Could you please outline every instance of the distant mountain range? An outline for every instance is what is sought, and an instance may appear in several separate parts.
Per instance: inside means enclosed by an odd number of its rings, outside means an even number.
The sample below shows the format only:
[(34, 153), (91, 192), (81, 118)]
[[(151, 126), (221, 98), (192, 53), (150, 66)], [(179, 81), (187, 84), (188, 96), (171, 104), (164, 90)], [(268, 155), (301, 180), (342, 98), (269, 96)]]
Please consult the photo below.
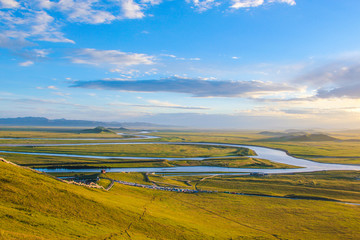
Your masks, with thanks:
[(104, 122), (98, 121), (78, 120), (56, 119), (49, 119), (42, 117), (19, 117), (17, 118), (0, 118), (0, 125), (5, 126), (53, 126), (76, 127), (94, 127), (98, 126), (111, 127), (118, 127), (116, 128), (123, 127), (168, 127), (166, 126), (143, 122)]

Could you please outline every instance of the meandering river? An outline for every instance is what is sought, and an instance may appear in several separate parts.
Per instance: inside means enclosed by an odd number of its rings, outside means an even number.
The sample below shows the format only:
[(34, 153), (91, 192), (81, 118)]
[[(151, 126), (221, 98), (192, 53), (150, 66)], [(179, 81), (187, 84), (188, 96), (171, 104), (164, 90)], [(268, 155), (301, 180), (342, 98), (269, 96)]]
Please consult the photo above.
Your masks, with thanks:
[[(69, 146), (84, 145), (88, 146), (99, 145), (147, 144), (192, 145), (206, 145), (232, 147), (243, 147), (251, 149), (257, 153), (256, 158), (265, 159), (275, 162), (297, 166), (300, 168), (290, 169), (266, 169), (234, 168), (203, 166), (175, 167), (157, 168), (111, 168), (105, 169), (109, 172), (145, 172), (168, 173), (183, 172), (192, 174), (213, 173), (231, 174), (240, 173), (249, 173), (253, 172), (272, 173), (288, 173), (307, 172), (331, 170), (360, 170), (360, 165), (331, 164), (321, 163), (309, 160), (297, 158), (288, 155), (285, 151), (263, 147), (234, 144), (218, 143), (190, 142), (108, 142), (106, 143), (94, 143), (52, 144), (0, 144), (0, 146)], [(24, 152), (6, 151), (0, 151), (0, 153), (12, 153), (32, 155), (54, 156), (65, 157), (75, 157), (105, 159), (135, 159), (139, 160), (160, 159), (166, 159), (170, 161), (179, 160), (199, 160), (210, 159), (201, 157), (193, 158), (172, 158), (150, 157), (134, 157), (130, 156), (122, 157), (104, 156), (82, 155), (67, 154), (45, 153)], [(37, 170), (47, 172), (96, 172), (100, 171), (100, 168), (81, 168), (77, 169), (69, 168), (37, 168)], [(132, 135), (137, 138), (131, 138), (134, 139), (154, 139), (159, 137), (144, 135)], [(80, 139), (83, 140), (110, 140), (108, 139)], [(73, 139), (58, 139), (53, 138), (50, 140), (75, 140)], [(131, 140), (128, 138), (120, 139), (119, 140)], [(141, 132), (141, 134), (146, 134), (146, 132)], [(30, 140), (32, 138), (25, 138)]]

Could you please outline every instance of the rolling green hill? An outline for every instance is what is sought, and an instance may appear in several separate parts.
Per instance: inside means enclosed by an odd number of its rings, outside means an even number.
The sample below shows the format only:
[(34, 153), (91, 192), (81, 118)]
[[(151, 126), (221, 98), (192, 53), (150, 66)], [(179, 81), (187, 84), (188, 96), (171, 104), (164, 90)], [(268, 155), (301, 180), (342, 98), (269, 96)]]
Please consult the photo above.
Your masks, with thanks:
[(335, 138), (325, 134), (306, 134), (300, 135), (296, 134), (292, 134), (290, 135), (289, 135), (278, 137), (269, 138), (256, 140), (254, 141), (270, 141), (274, 142), (293, 141), (304, 141), (302, 142), (311, 141), (336, 141), (340, 139)]
[(109, 191), (84, 187), (65, 183), (46, 175), (14, 165), (0, 161), (0, 239), (63, 239), (211, 239), (357, 239), (360, 235), (358, 224), (360, 220), (359, 206), (355, 206), (323, 201), (282, 199), (274, 198), (243, 196), (235, 196), (227, 194), (191, 194), (159, 191), (128, 186), (117, 184)]
[(80, 133), (105, 133), (116, 134), (115, 132), (109, 129), (104, 127), (99, 126), (97, 127), (96, 127), (92, 129), (85, 129), (80, 131)]

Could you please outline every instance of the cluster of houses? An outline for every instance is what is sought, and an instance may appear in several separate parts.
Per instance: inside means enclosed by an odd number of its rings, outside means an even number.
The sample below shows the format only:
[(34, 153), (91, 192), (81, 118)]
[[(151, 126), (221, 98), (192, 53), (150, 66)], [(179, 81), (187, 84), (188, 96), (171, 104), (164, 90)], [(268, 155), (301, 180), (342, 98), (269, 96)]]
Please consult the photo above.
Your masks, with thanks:
[[(164, 187), (153, 185), (148, 185), (130, 182), (122, 181), (118, 180), (114, 180), (114, 182), (115, 182), (126, 185), (132, 186), (145, 188), (159, 190), (176, 192), (189, 193), (219, 193), (219, 191), (214, 191), (198, 190), (186, 189), (171, 187)], [(254, 195), (252, 194), (248, 194), (233, 192), (225, 191), (220, 193), (230, 194), (241, 195)]]
[(176, 192), (191, 193), (200, 193), (198, 192), (206, 193), (212, 193), (216, 191), (208, 191), (198, 190), (186, 189), (171, 187), (164, 187), (153, 185), (148, 185), (136, 183), (131, 182), (127, 182), (118, 180), (115, 180), (115, 182), (126, 185), (139, 187), (151, 189), (159, 190)]

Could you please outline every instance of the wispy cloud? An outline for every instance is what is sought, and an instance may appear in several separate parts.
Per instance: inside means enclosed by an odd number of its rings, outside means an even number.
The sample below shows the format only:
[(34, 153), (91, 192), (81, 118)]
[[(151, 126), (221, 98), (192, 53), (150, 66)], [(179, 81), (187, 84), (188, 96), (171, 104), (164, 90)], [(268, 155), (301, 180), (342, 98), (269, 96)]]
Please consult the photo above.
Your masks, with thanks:
[(192, 4), (193, 8), (194, 8), (199, 12), (203, 12), (205, 11), (221, 5), (226, 5), (230, 8), (232, 9), (251, 8), (259, 7), (263, 5), (267, 5), (275, 3), (284, 3), (292, 6), (296, 4), (295, 0), (230, 0), (230, 4), (231, 5), (227, 5), (228, 2), (229, 1), (213, 0), (186, 0), (187, 2)]
[(236, 9), (241, 8), (257, 7), (264, 4), (264, 0), (232, 0), (233, 5), (232, 3), (231, 7)]
[(19, 7), (19, 3), (17, 1), (13, 0), (0, 0), (0, 7), (3, 8), (17, 8)]
[(125, 67), (133, 66), (138, 65), (147, 65), (154, 64), (154, 57), (152, 56), (140, 53), (129, 53), (123, 52), (116, 50), (108, 50), (86, 49), (81, 49), (76, 51), (75, 56), (71, 57), (71, 62), (79, 64), (85, 64), (115, 68), (111, 71), (116, 72), (116, 67), (121, 69)]
[(36, 87), (36, 89), (41, 90), (45, 89), (58, 90), (58, 88), (56, 86), (50, 85), (51, 86), (43, 87), (38, 86), (40, 87)]
[(56, 20), (45, 11), (43, 10), (39, 10), (35, 11), (31, 10), (14, 10), (12, 11), (0, 11), (0, 23), (2, 23), (4, 28), (0, 42), (2, 42), (1, 46), (10, 48), (13, 47), (10, 42), (15, 41), (25, 43), (29, 46), (28, 40), (46, 41), (51, 42), (59, 42), (74, 43), (74, 41), (67, 39), (61, 31), (59, 25)]
[[(29, 42), (40, 41), (71, 43), (75, 43), (74, 40), (68, 38), (62, 31), (63, 26), (74, 23), (93, 24), (106, 24), (127, 19), (140, 19), (146, 17), (146, 11), (153, 6), (161, 3), (163, 0), (111, 0), (107, 1), (89, 0), (62, 0), (58, 1), (42, 0), (36, 0), (32, 1), (24, 0), (0, 0), (0, 25), (2, 25), (2, 35), (0, 38), (0, 47), (15, 47), (12, 42), (16, 41), (26, 46)], [(231, 0), (231, 4), (226, 6), (226, 8), (238, 9), (240, 8), (257, 7), (265, 4), (282, 3), (292, 5), (296, 4), (295, 0)], [(199, 13), (220, 5), (224, 5), (226, 1), (214, 0), (185, 0), (195, 8)]]
[(301, 83), (305, 83), (312, 87), (317, 89), (317, 93), (316, 97), (323, 98), (339, 98), (343, 97), (352, 98), (360, 98), (360, 85), (359, 81), (360, 77), (360, 59), (356, 58), (354, 59), (345, 59), (333, 62), (319, 67), (295, 79), (295, 82)]
[(189, 94), (195, 97), (238, 97), (245, 96), (250, 93), (276, 93), (284, 91), (296, 91), (297, 88), (285, 84), (268, 82), (254, 81), (231, 81), (209, 80), (178, 78), (174, 77), (160, 80), (138, 80), (134, 81), (130, 80), (111, 80), (83, 81), (76, 81), (71, 87), (112, 90), (142, 92), (165, 92), (184, 93)]
[(206, 107), (192, 106), (185, 106), (172, 103), (168, 102), (161, 101), (155, 100), (147, 100), (148, 103), (151, 103), (149, 104), (132, 104), (119, 102), (115, 102), (108, 104), (111, 105), (130, 106), (134, 107), (147, 108), (164, 108), (173, 109), (192, 110), (207, 110), (211, 109)]
[(265, 4), (278, 3), (285, 3), (292, 6), (297, 4), (296, 3), (295, 0), (232, 0), (232, 3), (231, 8), (235, 9), (246, 8), (258, 7)]
[(111, 13), (97, 8), (95, 4), (98, 1), (80, 1), (66, 0), (62, 0), (57, 3), (53, 3), (47, 6), (56, 7), (62, 12), (66, 14), (69, 21), (75, 22), (79, 22), (91, 24), (108, 23), (116, 19), (116, 17)]
[[(150, 122), (160, 124), (168, 124), (170, 123), (174, 125), (201, 128), (211, 128), (222, 129), (226, 128), (231, 129), (235, 128), (244, 129), (262, 129), (266, 128), (271, 129), (286, 129), (295, 127), (299, 129), (314, 128), (331, 128), (358, 127), (358, 120), (354, 117), (354, 113), (339, 111), (332, 111), (319, 114), (311, 114), (304, 117), (292, 113), (288, 114), (278, 110), (267, 110), (271, 112), (263, 112), (267, 109), (262, 109), (255, 113), (248, 113), (244, 112), (236, 114), (212, 114), (190, 113), (167, 113), (146, 115), (133, 120)], [(355, 116), (360, 116), (358, 112)]]
[(220, 5), (221, 3), (221, 1), (213, 0), (186, 0), (187, 2), (191, 2), (196, 10), (200, 12), (203, 12), (212, 8)]
[(123, 13), (123, 17), (129, 19), (136, 19), (143, 18), (145, 15), (141, 6), (132, 0), (120, 0), (121, 4)]
[(35, 63), (32, 61), (27, 61), (19, 63), (19, 66), (26, 67), (33, 65)]
[(2, 26), (2, 35), (0, 39), (0, 47), (13, 47), (10, 42), (15, 41), (21, 42), (34, 41), (40, 41), (74, 43), (74, 41), (66, 37), (61, 30), (62, 26), (73, 23), (98, 24), (110, 23), (117, 20), (130, 19), (137, 19), (145, 17), (144, 9), (161, 2), (159, 1), (142, 1), (141, 4), (131, 0), (112, 0), (108, 1), (86, 0), (63, 0), (59, 1), (39, 0), (34, 1), (20, 0), (0, 0), (0, 23)]
[(165, 57), (177, 60), (187, 61), (185, 60), (192, 61), (199, 61), (202, 59), (198, 57), (189, 57), (191, 58), (179, 57), (178, 56), (171, 54), (160, 54), (159, 56), (161, 57)]

